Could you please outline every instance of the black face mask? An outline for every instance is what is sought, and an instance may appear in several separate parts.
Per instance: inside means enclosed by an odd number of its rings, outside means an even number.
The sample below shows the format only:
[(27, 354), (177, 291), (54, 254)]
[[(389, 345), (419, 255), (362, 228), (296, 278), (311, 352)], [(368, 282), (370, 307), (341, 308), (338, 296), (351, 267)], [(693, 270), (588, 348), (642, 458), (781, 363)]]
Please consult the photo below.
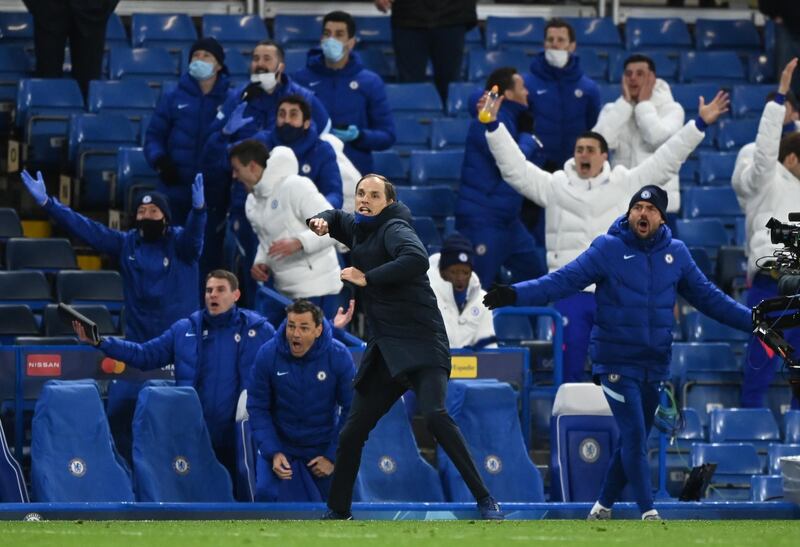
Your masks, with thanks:
[(290, 144), (304, 137), (307, 131), (302, 127), (295, 127), (287, 123), (281, 126), (276, 126), (277, 134), (283, 143)]
[(161, 220), (144, 219), (136, 220), (135, 226), (143, 240), (147, 242), (153, 242), (164, 236), (166, 229), (166, 220), (162, 218)]

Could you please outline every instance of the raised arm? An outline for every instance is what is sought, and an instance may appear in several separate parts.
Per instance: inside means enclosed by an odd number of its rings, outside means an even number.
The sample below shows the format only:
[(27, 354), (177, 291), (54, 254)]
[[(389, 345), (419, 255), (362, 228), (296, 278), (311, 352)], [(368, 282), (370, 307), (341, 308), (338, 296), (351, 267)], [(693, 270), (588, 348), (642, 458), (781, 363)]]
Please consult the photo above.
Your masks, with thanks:
[(186, 224), (182, 229), (178, 229), (176, 244), (176, 250), (180, 257), (186, 262), (190, 263), (198, 260), (202, 251), (203, 247), (205, 228), (207, 217), (207, 211), (205, 205), (203, 175), (198, 172), (192, 185), (192, 207), (187, 218)]
[(316, 213), (311, 217), (307, 218), (306, 223), (313, 232), (320, 236), (328, 235), (348, 247), (352, 245), (355, 229), (355, 221), (353, 215), (337, 209), (331, 209)]

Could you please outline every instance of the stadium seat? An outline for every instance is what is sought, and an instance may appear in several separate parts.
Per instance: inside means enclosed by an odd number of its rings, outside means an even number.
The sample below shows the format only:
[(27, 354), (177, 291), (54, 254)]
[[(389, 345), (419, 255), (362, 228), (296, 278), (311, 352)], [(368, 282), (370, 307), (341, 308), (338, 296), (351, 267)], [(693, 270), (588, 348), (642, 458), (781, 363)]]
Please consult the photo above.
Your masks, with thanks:
[(681, 404), (685, 408), (695, 408), (704, 427), (709, 423), (709, 413), (717, 408), (734, 408), (739, 405), (741, 378), (741, 366), (737, 361), (729, 344), (705, 344), (697, 346), (694, 351), (686, 356), (695, 358), (685, 363), (683, 369), (676, 371), (679, 377), (675, 383), (680, 393)]
[(747, 55), (748, 77), (748, 81), (752, 84), (765, 84), (771, 82), (775, 82), (776, 78), (775, 56), (771, 54), (766, 55), (757, 53)]
[(671, 381), (677, 388), (681, 387), (680, 382), (690, 368), (697, 370), (712, 370), (717, 362), (731, 363), (735, 361), (730, 345), (724, 342), (677, 342), (672, 344), (672, 354), (670, 368)]
[[(367, 49), (362, 49), (356, 52), (360, 58), (362, 65), (366, 68), (375, 72), (386, 81), (394, 81), (396, 72), (395, 61), (393, 57), (387, 55), (381, 50), (374, 47)], [(306, 63), (306, 57), (304, 57), (301, 64), (294, 66), (303, 67)]]
[(795, 456), (800, 456), (800, 444), (790, 444), (770, 443), (767, 449), (769, 465), (767, 471), (767, 473), (781, 475), (781, 464), (780, 460), (782, 457)]
[(569, 17), (565, 20), (575, 29), (576, 41), (582, 48), (591, 48), (596, 51), (600, 51), (607, 57), (609, 53), (623, 49), (623, 43), (619, 31), (613, 21), (610, 17), (599, 18), (583, 17)]
[(800, 410), (788, 410), (783, 417), (783, 442), (789, 444), (800, 444)]
[[(390, 17), (380, 16), (355, 16), (354, 20), (356, 28), (356, 36), (359, 47), (364, 46), (369, 46), (377, 44), (390, 46), (392, 41), (392, 32), (391, 28)], [(319, 36), (322, 34), (321, 23), (317, 28)]]
[(494, 315), (493, 322), (499, 345), (504, 346), (519, 347), (523, 342), (535, 340), (536, 338), (531, 322), (530, 318), (522, 315)]
[(516, 50), (487, 51), (479, 50), (471, 50), (468, 55), (467, 80), (482, 86), (488, 77), (495, 69), (509, 66), (514, 67), (521, 73), (525, 73), (529, 71), (530, 59), (523, 51)]
[(137, 501), (160, 502), (233, 502), (232, 483), (227, 471), (217, 460), (214, 453), (198, 395), (192, 387), (162, 387), (146, 386), (140, 391), (133, 420), (133, 456), (134, 482)]
[(442, 484), (436, 471), (420, 457), (418, 448), (409, 422), (405, 402), (401, 397), (378, 422), (376, 426), (371, 432), (362, 452), (361, 461), (356, 487), (361, 502), (445, 502)]
[(752, 118), (759, 120), (762, 114), (769, 93), (775, 91), (775, 85), (737, 85), (733, 87), (731, 98), (731, 110), (734, 117), (739, 118)]
[(0, 304), (18, 304), (27, 306), (36, 313), (41, 313), (45, 306), (52, 301), (50, 285), (42, 272), (36, 271), (21, 271), (0, 271)]
[(114, 47), (127, 47), (130, 43), (130, 42), (121, 18), (117, 13), (113, 13), (109, 16), (106, 27), (105, 47), (107, 50)]
[(712, 83), (695, 83), (691, 84), (676, 84), (670, 87), (674, 100), (682, 106), (685, 112), (685, 120), (691, 120), (697, 116), (699, 103), (699, 97), (702, 95), (707, 103), (713, 99), (721, 87)]
[(442, 115), (442, 107), (441, 100), (434, 85), (428, 81), (423, 83), (389, 84), (385, 85), (388, 104), (395, 115), (402, 115), (406, 116), (417, 115), (421, 117), (433, 117)]
[(629, 17), (626, 21), (625, 28), (625, 44), (627, 50), (632, 51), (647, 49), (687, 50), (691, 48), (692, 42), (686, 22), (680, 18), (652, 18), (654, 19)]
[(12, 12), (0, 12), (0, 39), (3, 44), (12, 44), (21, 45), (28, 49), (32, 49), (34, 38), (33, 20), (32, 15), (28, 12), (24, 10)]
[[(431, 128), (431, 149), (436, 150), (456, 149), (463, 152), (470, 123), (470, 120), (465, 118), (439, 118), (432, 120)], [(456, 176), (460, 177), (460, 165)]]
[[(503, 382), (479, 381), (450, 382), (447, 395), (447, 409), (461, 431), (472, 455), (490, 492), (499, 502), (544, 502), (544, 495), (541, 475), (529, 458), (523, 438), (517, 408), (517, 396), (511, 386)], [(465, 502), (475, 500), (451, 461), (439, 446), (437, 450), (437, 461), (446, 496), (450, 501)]]
[(2, 453), (2, 457), (0, 457), (0, 503), (28, 503), (29, 501), (27, 489), (22, 469), (11, 451), (1, 421), (0, 423), (0, 453)]
[(158, 47), (129, 49), (125, 48), (115, 48), (111, 50), (109, 61), (109, 71), (111, 78), (119, 80), (137, 79), (146, 81), (150, 87), (159, 88), (163, 85), (164, 81), (179, 78), (178, 69), (180, 62), (177, 56), (173, 58), (167, 49)]
[(722, 324), (698, 312), (690, 312), (683, 318), (684, 334), (686, 341), (708, 342), (711, 341), (746, 342), (750, 339), (750, 334)]
[(712, 261), (708, 251), (702, 247), (692, 247), (688, 247), (692, 258), (697, 266), (704, 275), (708, 278), (712, 277), (715, 269), (715, 261)]
[(0, 242), (10, 238), (21, 237), (23, 236), (22, 228), (18, 214), (16, 210), (12, 208), (0, 207)]
[(539, 50), (543, 47), (544, 39), (544, 30), (546, 23), (545, 19), (541, 17), (507, 17), (487, 16), (485, 27), (486, 49), (491, 50), (501, 49), (505, 47), (513, 47), (521, 52), (525, 48)]
[(384, 176), (394, 183), (401, 185), (408, 183), (408, 161), (403, 159), (396, 150), (388, 150), (372, 152), (374, 172)]
[[(681, 198), (682, 209), (684, 218), (723, 217), (736, 217), (744, 214), (739, 205), (733, 188), (729, 186), (721, 186), (717, 187), (692, 187), (684, 189)], [(700, 164), (701, 173), (707, 167), (701, 155)]]
[(746, 442), (752, 444), (758, 449), (766, 449), (768, 443), (780, 442), (780, 435), (777, 424), (774, 419), (771, 411), (767, 408), (721, 408), (712, 410), (709, 416), (709, 442), (714, 443), (737, 442)]
[(461, 176), (461, 168), (465, 154), (463, 150), (433, 151), (426, 150), (422, 151), (416, 150), (411, 152), (409, 166), (409, 184), (418, 186), (447, 184), (454, 188), (459, 184)]
[(32, 77), (33, 62), (24, 49), (22, 45), (0, 43), (0, 130), (8, 133), (11, 123), (11, 112), (16, 101), (18, 83), (20, 79)]
[(35, 317), (31, 309), (27, 305), (13, 304), (0, 304), (0, 344), (11, 344), (16, 336), (36, 336), (40, 334), (40, 330)]
[(743, 62), (735, 52), (727, 51), (690, 51), (681, 53), (679, 69), (679, 81), (686, 83), (695, 83), (712, 82), (722, 86), (747, 82), (747, 76)]
[(110, 431), (98, 388), (93, 380), (66, 382), (50, 380), (43, 387), (36, 404), (32, 423), (31, 460), (31, 479), (34, 502), (133, 502), (134, 498), (129, 472), (116, 450)]
[[(109, 310), (104, 305), (89, 304), (73, 305), (75, 310), (97, 324), (100, 335), (118, 335), (119, 331), (114, 322)], [(47, 336), (68, 336), (74, 334), (73, 328), (69, 322), (62, 319), (58, 312), (57, 305), (53, 304), (49, 304), (45, 308), (43, 315), (44, 334)]]
[(717, 255), (715, 277), (717, 285), (727, 293), (736, 296), (746, 287), (747, 258), (743, 247), (737, 246), (721, 246)]
[[(743, 488), (749, 495), (750, 476), (762, 474), (762, 466), (755, 448), (752, 444), (742, 443), (696, 443), (692, 446), (691, 457), (691, 463), (693, 467), (713, 462), (717, 464), (716, 470), (712, 480), (712, 487), (731, 486), (735, 488)], [(736, 500), (736, 493), (730, 497)]]
[(597, 50), (585, 47), (581, 47), (576, 53), (580, 60), (580, 65), (585, 74), (591, 78), (598, 81), (606, 81), (608, 78), (608, 68), (609, 62), (608, 55), (600, 55)]
[(649, 57), (655, 63), (657, 77), (669, 83), (677, 82), (679, 65), (677, 57), (666, 52), (657, 50), (655, 51), (638, 51), (634, 52), (626, 51), (621, 51), (613, 53), (609, 55), (609, 81), (616, 84), (619, 92), (619, 86), (624, 70), (624, 62), (630, 56), (636, 53), (640, 53)]
[(430, 186), (417, 186), (397, 187), (398, 200), (404, 203), (411, 211), (413, 216), (429, 216), (435, 219), (453, 215), (455, 207), (455, 197), (452, 189), (448, 186), (436, 185)]
[(17, 93), (16, 106), (16, 121), (18, 128), (24, 136), (24, 141), (27, 146), (27, 162), (34, 164), (39, 164), (49, 167), (57, 167), (62, 158), (62, 146), (66, 137), (68, 121), (71, 114), (83, 112), (84, 108), (83, 98), (76, 81), (71, 79), (33, 79), (20, 79)]
[(297, 48), (305, 48), (314, 47), (319, 45), (322, 32), (322, 16), (310, 15), (279, 14), (275, 16), (273, 24), (273, 37), (277, 43), (286, 48), (290, 47)]
[[(724, 119), (720, 121), (716, 139), (718, 150), (737, 152), (743, 146), (754, 141), (756, 136), (759, 122), (759, 118), (752, 118), (748, 119)], [(736, 105), (734, 104), (732, 109), (736, 110)]]
[(781, 474), (775, 475), (754, 475), (751, 477), (750, 494), (751, 494), (750, 501), (758, 502), (775, 501), (779, 501), (783, 499), (783, 482)]
[(620, 97), (621, 93), (620, 84), (618, 83), (606, 83), (608, 84), (599, 83), (598, 86), (600, 93), (600, 103), (603, 105), (607, 103), (612, 103)]
[(12, 238), (7, 241), (6, 248), (6, 265), (9, 270), (32, 269), (46, 272), (67, 269), (77, 269), (77, 261), (72, 247), (67, 239), (55, 238)]
[(232, 48), (245, 53), (250, 53), (258, 42), (270, 38), (263, 20), (256, 15), (220, 14), (203, 14), (202, 19), (202, 28), (201, 32), (203, 37), (213, 37), (226, 48)]
[(676, 236), (690, 247), (696, 246), (705, 248), (709, 251), (709, 255), (716, 259), (716, 252), (720, 246), (730, 244), (730, 237), (721, 220), (717, 218), (698, 218), (694, 219), (680, 219), (676, 220)]
[(137, 48), (147, 48), (158, 47), (165, 48), (172, 53), (180, 53), (183, 48), (191, 46), (198, 38), (196, 30), (189, 14), (133, 13), (131, 20), (132, 47)]
[(142, 149), (138, 147), (120, 147), (117, 153), (116, 196), (115, 202), (122, 205), (123, 209), (127, 211), (135, 203), (139, 193), (154, 189), (159, 179), (158, 174), (147, 162)]
[(158, 93), (143, 80), (132, 79), (120, 81), (115, 80), (103, 81), (92, 80), (89, 85), (88, 100), (88, 111), (97, 114), (122, 114), (135, 124), (136, 134), (141, 137), (146, 130), (146, 126), (143, 122), (144, 117), (151, 115), (156, 106)]
[(101, 304), (111, 311), (117, 313), (121, 311), (123, 304), (123, 282), (119, 273), (111, 270), (101, 271), (89, 271), (80, 270), (76, 271), (60, 271), (56, 277), (56, 290), (59, 301), (70, 304)]
[(18, 346), (35, 346), (42, 345), (49, 346), (80, 345), (81, 343), (75, 336), (58, 336), (54, 337), (42, 336), (16, 336), (11, 343)]
[(470, 117), (469, 111), (470, 107), (468, 104), (470, 98), (478, 90), (482, 88), (479, 85), (471, 82), (451, 82), (448, 87), (448, 94), (446, 108), (447, 115), (453, 117)]
[(734, 50), (748, 52), (761, 52), (761, 44), (757, 28), (751, 20), (731, 20), (698, 18), (695, 22), (695, 41), (697, 50)]
[(395, 122), (396, 140), (393, 149), (401, 153), (408, 153), (413, 150), (420, 149), (429, 149), (431, 126), (430, 120), (422, 120), (417, 116), (395, 116)]
[(412, 217), (412, 223), (413, 227), (423, 244), (427, 250), (429, 255), (441, 251), (442, 239), (434, 221), (431, 217), (423, 217)]
[(700, 151), (698, 154), (698, 182), (703, 185), (716, 185), (725, 186), (730, 190), (730, 182), (733, 172), (737, 155), (737, 152)]

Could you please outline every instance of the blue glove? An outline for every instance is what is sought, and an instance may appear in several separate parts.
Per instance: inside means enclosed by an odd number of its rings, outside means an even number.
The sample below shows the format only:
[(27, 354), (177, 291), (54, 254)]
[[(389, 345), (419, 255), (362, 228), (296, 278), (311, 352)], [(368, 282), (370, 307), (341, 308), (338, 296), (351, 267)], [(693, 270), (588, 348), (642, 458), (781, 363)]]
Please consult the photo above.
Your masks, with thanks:
[(194, 209), (202, 209), (205, 204), (204, 197), (204, 179), (202, 173), (198, 173), (195, 178), (192, 184), (192, 205)]
[(354, 125), (350, 124), (347, 129), (337, 129), (335, 128), (331, 129), (331, 133), (344, 142), (350, 142), (355, 140), (359, 137), (360, 133), (359, 129)]
[(235, 108), (226, 124), (223, 128), (222, 132), (227, 135), (231, 135), (236, 133), (243, 127), (253, 121), (253, 117), (243, 117), (244, 112), (247, 107), (247, 102), (242, 102)]
[(42, 206), (46, 204), (48, 198), (44, 181), (41, 172), (37, 170), (37, 177), (35, 180), (26, 170), (22, 170), (21, 177), (27, 189), (38, 205)]

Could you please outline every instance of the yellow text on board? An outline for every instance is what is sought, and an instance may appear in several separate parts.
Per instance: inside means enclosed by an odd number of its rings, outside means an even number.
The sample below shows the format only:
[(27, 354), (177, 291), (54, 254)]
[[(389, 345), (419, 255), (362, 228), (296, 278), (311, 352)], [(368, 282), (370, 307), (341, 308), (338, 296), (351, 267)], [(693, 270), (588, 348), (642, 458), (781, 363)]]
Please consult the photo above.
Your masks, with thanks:
[(476, 356), (451, 356), (451, 378), (464, 379), (477, 378), (478, 364), (478, 360)]

